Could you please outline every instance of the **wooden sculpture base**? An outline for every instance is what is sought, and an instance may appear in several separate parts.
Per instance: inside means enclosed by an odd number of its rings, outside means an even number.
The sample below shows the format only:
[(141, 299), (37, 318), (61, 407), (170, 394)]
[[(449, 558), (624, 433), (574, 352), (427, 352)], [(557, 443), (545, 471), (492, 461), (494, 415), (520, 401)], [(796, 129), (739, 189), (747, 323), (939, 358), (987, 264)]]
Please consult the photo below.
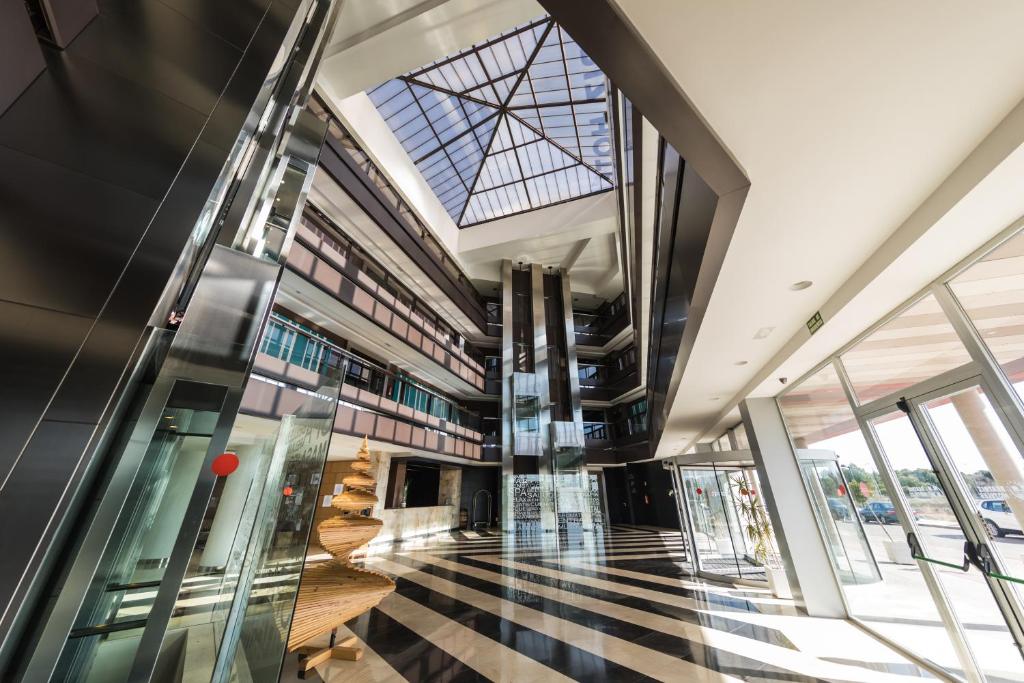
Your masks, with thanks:
[[(325, 648), (309, 647), (302, 647), (298, 649), (299, 659), (299, 667), (298, 678), (305, 679), (306, 672), (331, 659), (350, 661), (357, 661), (362, 658), (364, 648), (354, 645), (358, 642), (356, 636), (351, 636), (338, 643)], [(331, 633), (331, 643), (335, 641), (336, 631)]]

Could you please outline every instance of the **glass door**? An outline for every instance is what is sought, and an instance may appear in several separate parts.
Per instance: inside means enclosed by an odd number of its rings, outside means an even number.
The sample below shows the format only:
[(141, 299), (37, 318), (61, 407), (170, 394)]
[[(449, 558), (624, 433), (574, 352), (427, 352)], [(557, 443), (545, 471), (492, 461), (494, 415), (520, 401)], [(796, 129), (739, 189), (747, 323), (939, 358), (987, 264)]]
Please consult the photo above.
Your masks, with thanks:
[[(999, 516), (1009, 531), (1016, 514), (1001, 512), (1022, 488), (1019, 474), (1020, 452), (1003, 419), (991, 405), (981, 377), (974, 377), (918, 394), (912, 386), (894, 405), (877, 408), (864, 417), (866, 426), (882, 450), (884, 475), (893, 490), (888, 500), (866, 505), (860, 512), (865, 522), (881, 525), (898, 521), (903, 527), (911, 557), (924, 575), (938, 613), (950, 628), (952, 644), (969, 679), (1024, 681), (1024, 663), (1020, 649), (1020, 598), (1013, 587), (1015, 579), (1003, 556), (1006, 552), (990, 539), (984, 512)], [(928, 657), (951, 669), (950, 655), (924, 645)]]
[(769, 558), (774, 556), (774, 543), (763, 531), (757, 532), (750, 528), (755, 524), (762, 524), (766, 518), (756, 493), (757, 489), (752, 470), (729, 467), (678, 467), (682, 497), (678, 504), (688, 523), (684, 528), (694, 555), (694, 562), (698, 571), (716, 577), (725, 577), (761, 582), (766, 581), (765, 566)]
[[(1019, 590), (1024, 582), (1024, 553), (1019, 539), (1009, 539), (1010, 534), (1024, 530), (1024, 481), (1019, 434), (1004, 414), (996, 410), (983, 380), (979, 376), (915, 398), (906, 406), (949, 499), (962, 535), (962, 563), (970, 565), (969, 572), (961, 572), (961, 589), (953, 596), (958, 612), (967, 623), (968, 639), (986, 675), (1024, 681), (1024, 660), (1020, 649), (1024, 644), (1024, 611)], [(969, 584), (963, 582), (968, 573), (972, 578)], [(972, 628), (978, 622), (988, 628)]]

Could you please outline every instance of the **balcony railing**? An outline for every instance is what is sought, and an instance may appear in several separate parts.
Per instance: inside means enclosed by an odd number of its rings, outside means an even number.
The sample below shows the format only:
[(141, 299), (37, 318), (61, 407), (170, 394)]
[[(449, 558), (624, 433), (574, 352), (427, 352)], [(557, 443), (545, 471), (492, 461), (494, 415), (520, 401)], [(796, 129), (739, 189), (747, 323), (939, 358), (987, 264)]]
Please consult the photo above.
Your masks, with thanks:
[[(405, 375), (393, 373), (367, 360), (344, 349), (323, 337), (298, 325), (275, 312), (269, 322), (260, 347), (263, 358), (257, 358), (257, 370), (301, 383), (304, 377), (311, 382), (322, 373), (327, 363), (338, 364), (338, 356), (344, 360), (341, 393), (343, 399), (352, 399), (439, 428), (454, 428), (454, 433), (481, 441), (482, 424), (479, 415), (457, 405), (453, 400)], [(271, 363), (271, 358), (283, 363)]]
[(629, 319), (625, 292), (612, 301), (604, 305), (595, 312), (573, 311), (573, 317), (577, 344), (587, 346), (602, 346), (615, 337), (628, 326)]
[(296, 241), (289, 253), (287, 266), (388, 331), (403, 342), (416, 349), (482, 392), (485, 386), (483, 366), (462, 347), (455, 343), (447, 327), (439, 330), (433, 319), (425, 318), (422, 311), (405, 303), (354, 263), (355, 259), (344, 253), (337, 251), (333, 245), (325, 241), (304, 224), (297, 227)]
[(584, 421), (583, 426), (584, 437), (589, 446), (596, 446), (603, 445), (594, 442), (605, 442), (611, 444), (623, 444), (635, 442), (640, 438), (647, 436), (647, 413), (636, 412), (620, 420), (614, 421)]
[(594, 400), (611, 400), (639, 386), (639, 375), (635, 348), (631, 345), (621, 351), (608, 355), (599, 361), (581, 359), (577, 367), (582, 398)]
[[(437, 263), (441, 270), (466, 298), (478, 307), (480, 325), (486, 327), (483, 317), (486, 303), (469, 278), (441, 245), (383, 173), (318, 96), (314, 95), (310, 101), (309, 107), (316, 116), (328, 124), (328, 141), (348, 157), (351, 161), (375, 187), (383, 199), (419, 240), (427, 254)], [(492, 334), (485, 329), (481, 329), (486, 333)]]

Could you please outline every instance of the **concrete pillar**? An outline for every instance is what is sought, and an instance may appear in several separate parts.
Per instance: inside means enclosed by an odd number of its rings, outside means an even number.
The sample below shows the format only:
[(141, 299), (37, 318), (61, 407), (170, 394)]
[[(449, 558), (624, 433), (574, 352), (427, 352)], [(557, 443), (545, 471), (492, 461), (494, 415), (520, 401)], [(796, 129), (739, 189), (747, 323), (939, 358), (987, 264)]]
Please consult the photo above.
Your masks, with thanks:
[(827, 548), (821, 535), (801, 475), (798, 462), (776, 402), (773, 398), (752, 398), (741, 402), (740, 408), (761, 484), (762, 490), (793, 594), (811, 616), (841, 618), (848, 617), (843, 601), (841, 590), (832, 567)]
[[(977, 388), (952, 395), (951, 400), (993, 478), (995, 483), (1003, 492), (1003, 496), (1019, 523), (1024, 525), (1024, 500), (1019, 497), (1019, 493), (1024, 493), (1024, 470), (1022, 466), (1020, 454), (1008, 450), (991, 421), (997, 417), (993, 414), (991, 419), (986, 413), (986, 402)], [(955, 463), (955, 454), (951, 454)]]
[(452, 514), (450, 528), (457, 529), (459, 525), (459, 513), (461, 497), (462, 475), (462, 468), (442, 466), (440, 476), (438, 504), (443, 506), (447, 505), (452, 507)]
[(226, 565), (231, 550), (261, 452), (260, 446), (240, 446), (232, 449), (240, 459), (238, 468), (226, 478), (200, 562), (202, 567), (222, 567)]
[[(391, 455), (381, 451), (371, 452), (371, 469), (369, 473), (376, 481), (376, 493), (378, 501), (371, 511), (371, 517), (382, 519), (386, 503), (386, 493), (389, 489), (390, 484), (389, 480), (391, 460)], [(403, 480), (401, 485), (404, 486), (404, 469), (403, 472)]]

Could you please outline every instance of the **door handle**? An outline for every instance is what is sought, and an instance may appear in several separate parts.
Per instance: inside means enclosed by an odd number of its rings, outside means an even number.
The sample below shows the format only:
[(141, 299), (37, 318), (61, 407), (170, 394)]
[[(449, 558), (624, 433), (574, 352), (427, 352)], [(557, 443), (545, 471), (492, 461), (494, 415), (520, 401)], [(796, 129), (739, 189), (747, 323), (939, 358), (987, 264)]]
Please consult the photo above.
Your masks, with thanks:
[(964, 546), (964, 551), (965, 561), (968, 561), (980, 570), (984, 574), (988, 575), (992, 573), (993, 567), (991, 552), (985, 544), (975, 544), (970, 541), (965, 541)]

